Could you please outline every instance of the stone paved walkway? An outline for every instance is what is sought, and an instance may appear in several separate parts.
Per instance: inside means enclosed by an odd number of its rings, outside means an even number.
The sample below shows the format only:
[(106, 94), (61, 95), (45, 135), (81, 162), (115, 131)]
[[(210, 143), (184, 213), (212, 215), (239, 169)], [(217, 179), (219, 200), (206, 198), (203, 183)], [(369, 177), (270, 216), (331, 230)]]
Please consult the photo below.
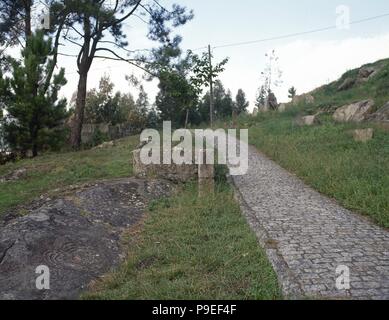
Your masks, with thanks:
[[(241, 206), (251, 226), (255, 231), (261, 243), (265, 248), (282, 286), (285, 296), (292, 298), (304, 298), (389, 299), (389, 232), (375, 225), (363, 217), (344, 209), (334, 201), (320, 194), (304, 184), (301, 180), (292, 175), (251, 147), (246, 146), (249, 154), (249, 170), (246, 175), (231, 177), (240, 199)], [(336, 288), (336, 269), (341, 265), (347, 266), (351, 273), (351, 289), (341, 291)]]

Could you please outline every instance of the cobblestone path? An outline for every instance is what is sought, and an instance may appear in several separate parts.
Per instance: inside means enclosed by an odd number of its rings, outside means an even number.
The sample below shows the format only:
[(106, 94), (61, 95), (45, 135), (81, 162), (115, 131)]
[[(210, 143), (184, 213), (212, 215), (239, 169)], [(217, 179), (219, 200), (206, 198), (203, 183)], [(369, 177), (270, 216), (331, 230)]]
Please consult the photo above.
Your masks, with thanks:
[[(334, 201), (320, 194), (251, 147), (244, 145), (248, 149), (249, 159), (249, 170), (246, 175), (230, 177), (236, 188), (243, 211), (266, 251), (279, 279), (286, 297), (295, 298), (385, 299), (389, 299), (389, 231), (375, 225), (363, 217), (343, 208)], [(337, 274), (337, 268), (342, 265), (348, 267), (350, 272), (350, 290), (339, 290), (336, 285), (338, 277), (345, 274)]]

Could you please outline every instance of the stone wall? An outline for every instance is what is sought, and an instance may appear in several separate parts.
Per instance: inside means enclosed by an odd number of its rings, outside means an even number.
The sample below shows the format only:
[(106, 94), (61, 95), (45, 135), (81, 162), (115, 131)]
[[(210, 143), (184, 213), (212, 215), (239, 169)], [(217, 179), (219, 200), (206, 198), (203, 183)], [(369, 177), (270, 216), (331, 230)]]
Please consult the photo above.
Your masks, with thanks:
[(82, 143), (86, 144), (92, 142), (95, 135), (99, 130), (103, 135), (107, 135), (108, 140), (113, 140), (118, 139), (129, 136), (139, 133), (139, 129), (132, 127), (131, 124), (121, 124), (113, 126), (106, 124), (84, 124), (82, 131)]
[(142, 163), (141, 158), (141, 151), (142, 150), (138, 149), (133, 152), (133, 167), (135, 176), (139, 178), (154, 178), (165, 179), (171, 181), (180, 183), (184, 183), (188, 181), (197, 179), (198, 175), (198, 167), (195, 163), (191, 164), (180, 165), (172, 164), (168, 165), (160, 164), (146, 165)]

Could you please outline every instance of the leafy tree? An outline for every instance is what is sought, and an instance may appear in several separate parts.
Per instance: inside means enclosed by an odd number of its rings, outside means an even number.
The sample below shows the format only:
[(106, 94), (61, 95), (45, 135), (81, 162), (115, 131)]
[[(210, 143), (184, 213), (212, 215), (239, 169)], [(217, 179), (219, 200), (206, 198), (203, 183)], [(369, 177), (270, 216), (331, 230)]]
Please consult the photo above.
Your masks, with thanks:
[(130, 93), (126, 93), (124, 94), (122, 93), (117, 94), (120, 96), (118, 103), (118, 107), (120, 116), (120, 121), (117, 122), (120, 123), (131, 123), (131, 114), (137, 110), (136, 102), (134, 100), (134, 96)]
[[(202, 53), (204, 54), (200, 57), (194, 54), (193, 58), (194, 68), (193, 67), (194, 76), (192, 77), (192, 81), (196, 86), (201, 88), (202, 86), (209, 87), (210, 85), (210, 79), (213, 79), (213, 83), (215, 83), (219, 74), (225, 71), (225, 66), (230, 59), (226, 58), (220, 62), (213, 65), (211, 70), (211, 65), (210, 58), (208, 53)], [(213, 58), (213, 55), (210, 57)]]
[[(128, 116), (127, 121), (135, 128), (139, 130), (143, 130), (147, 127), (148, 119), (148, 108), (149, 104), (148, 95), (145, 91), (143, 85), (139, 85), (139, 94), (137, 99), (134, 103), (132, 96), (129, 94), (122, 96), (121, 103), (123, 106), (123, 110), (127, 110), (125, 111), (128, 112)], [(129, 101), (125, 104), (124, 101)], [(132, 98), (132, 102), (130, 101)], [(131, 98), (128, 97), (131, 96)]]
[(156, 98), (156, 106), (161, 116), (162, 120), (172, 121), (173, 125), (178, 126), (184, 124), (187, 126), (189, 119), (191, 109), (197, 104), (197, 94), (195, 89), (185, 75), (176, 70), (169, 70), (160, 73), (159, 93)]
[(216, 78), (218, 74), (224, 71), (224, 66), (229, 59), (226, 59), (211, 69), (209, 59), (209, 55), (205, 54), (200, 57), (189, 50), (184, 58), (182, 52), (179, 46), (181, 42), (181, 38), (177, 37), (168, 46), (164, 45), (157, 49), (153, 50), (153, 58), (150, 63), (148, 69), (153, 71), (154, 75), (159, 79), (159, 93), (156, 100), (156, 106), (160, 114), (161, 119), (171, 121), (177, 126), (184, 124), (186, 128), (189, 123), (196, 124), (200, 123), (204, 118), (199, 109), (198, 101), (204, 87), (210, 87), (210, 79)]
[(123, 94), (119, 92), (114, 93), (114, 85), (109, 76), (103, 76), (100, 81), (99, 88), (90, 90), (87, 94), (85, 114), (85, 122), (94, 124), (105, 123), (113, 125), (125, 123), (131, 123), (136, 128), (144, 128), (146, 123), (147, 116), (148, 96), (141, 85), (139, 96), (136, 103), (131, 93)]
[(157, 126), (157, 124), (153, 122), (158, 122), (156, 113), (153, 119), (154, 114), (150, 114), (149, 105), (149, 100), (148, 96), (142, 84), (139, 87), (139, 92), (138, 97), (134, 105), (134, 107), (130, 112), (130, 123), (134, 125), (136, 128), (141, 129), (150, 128), (150, 126), (153, 128)]
[(297, 92), (296, 88), (294, 86), (292, 87), (288, 90), (289, 95), (287, 96), (291, 99), (294, 99), (295, 95), (296, 97)]
[(172, 121), (174, 126), (180, 126), (185, 125), (186, 128), (191, 121), (192, 124), (195, 119), (194, 115), (196, 111), (199, 90), (194, 84), (191, 78), (193, 66), (193, 55), (189, 51), (184, 57), (179, 46), (181, 42), (181, 38), (176, 38), (174, 42), (169, 46), (163, 46), (153, 51), (153, 63), (149, 66), (159, 81), (159, 92), (156, 98), (155, 105), (162, 121)]
[(246, 99), (246, 95), (242, 89), (239, 89), (236, 97), (235, 110), (235, 111), (238, 115), (243, 113), (247, 112), (248, 106), (249, 108), (249, 103)]
[(63, 69), (56, 75), (54, 75), (52, 81), (48, 82), (47, 75), (51, 71), (53, 58), (53, 49), (51, 39), (45, 40), (43, 32), (38, 32), (28, 38), (26, 48), (22, 50), (22, 63), (11, 58), (11, 77), (4, 77), (0, 73), (0, 95), (3, 106), (7, 113), (6, 118), (3, 122), (6, 140), (11, 148), (25, 154), (30, 149), (34, 157), (38, 155), (38, 151), (43, 149), (45, 145), (49, 145), (57, 141), (60, 135), (60, 130), (56, 129), (62, 124), (67, 115), (66, 110), (66, 99), (58, 100), (58, 92), (66, 83)]
[[(130, 50), (125, 49), (128, 44), (122, 28), (124, 23), (131, 17), (148, 15), (148, 21), (149, 31), (147, 36), (150, 40), (159, 42), (169, 46), (171, 42), (170, 34), (174, 28), (184, 24), (193, 17), (192, 13), (187, 14), (186, 9), (174, 3), (171, 10), (167, 10), (156, 1), (138, 0), (126, 0), (118, 1), (103, 0), (99, 1), (91, 0), (69, 0), (65, 3), (71, 11), (73, 29), (71, 33), (66, 35), (66, 39), (80, 46), (77, 63), (79, 78), (74, 120), (72, 126), (71, 143), (74, 148), (80, 147), (82, 125), (84, 121), (84, 113), (87, 90), (88, 73), (95, 58), (113, 59), (123, 61), (147, 70), (144, 65), (147, 61), (141, 57), (134, 56)], [(126, 57), (120, 55), (120, 49), (129, 55)], [(114, 41), (103, 40), (108, 34)]]
[(114, 86), (109, 76), (105, 76), (101, 78), (98, 90), (94, 89), (88, 92), (86, 100), (85, 119), (87, 123), (95, 123), (93, 124), (105, 123), (115, 125), (123, 121), (122, 115), (119, 109), (119, 105), (120, 93), (113, 94)]
[(198, 94), (202, 92), (201, 87), (210, 87), (209, 99), (210, 115), (210, 121), (212, 125), (215, 114), (216, 110), (215, 100), (213, 95), (211, 98), (211, 93), (213, 92), (213, 88), (216, 84), (216, 80), (220, 73), (224, 72), (226, 63), (227, 64), (230, 59), (226, 58), (219, 63), (213, 64), (211, 63), (211, 59), (213, 59), (213, 55), (208, 53), (204, 53), (200, 58), (196, 55), (193, 56), (194, 66), (193, 71), (194, 75), (191, 80), (194, 86), (198, 90)]
[(150, 79), (154, 77), (159, 80), (159, 92), (156, 98), (155, 104), (160, 120), (167, 121), (172, 121), (174, 126), (180, 126), (185, 125), (185, 128), (193, 119), (192, 114), (197, 105), (198, 95), (198, 90), (193, 84), (190, 78), (193, 66), (193, 56), (189, 51), (184, 57), (180, 48), (181, 38), (177, 37), (168, 45), (164, 45), (153, 50), (148, 69), (152, 71), (153, 75)]

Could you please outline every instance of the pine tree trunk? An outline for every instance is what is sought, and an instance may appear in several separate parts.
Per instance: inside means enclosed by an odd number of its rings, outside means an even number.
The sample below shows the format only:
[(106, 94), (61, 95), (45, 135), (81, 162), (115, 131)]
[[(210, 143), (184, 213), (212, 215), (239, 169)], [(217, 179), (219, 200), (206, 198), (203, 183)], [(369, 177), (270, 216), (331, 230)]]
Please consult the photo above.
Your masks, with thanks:
[(185, 129), (187, 129), (189, 120), (189, 109), (187, 109), (186, 116), (185, 125)]
[(25, 4), (25, 15), (24, 19), (25, 27), (25, 31), (24, 29), (26, 41), (32, 34), (31, 20), (32, 18), (31, 13), (31, 9), (32, 5), (31, 1), (26, 1)]
[(81, 140), (82, 128), (84, 120), (84, 114), (86, 102), (87, 90), (87, 83), (88, 75), (93, 59), (95, 53), (98, 41), (94, 40), (93, 45), (91, 51), (91, 24), (89, 15), (85, 15), (83, 18), (84, 28), (84, 43), (79, 56), (77, 63), (78, 64), (79, 80), (77, 93), (76, 106), (74, 117), (72, 124), (71, 132), (70, 143), (73, 149), (79, 149), (81, 145)]
[(32, 157), (34, 158), (38, 156), (38, 148), (37, 143), (34, 143), (32, 149)]
[(31, 146), (32, 158), (34, 158), (38, 156), (38, 136), (39, 128), (37, 125), (37, 119), (35, 115), (34, 119), (34, 123), (31, 128), (30, 132), (31, 140)]
[(71, 135), (70, 142), (71, 146), (75, 149), (79, 148), (81, 144), (81, 136), (84, 117), (84, 111), (86, 102), (87, 88), (87, 84), (88, 72), (84, 71), (80, 72), (80, 76), (78, 86), (76, 105), (76, 107), (73, 121), (72, 122)]

